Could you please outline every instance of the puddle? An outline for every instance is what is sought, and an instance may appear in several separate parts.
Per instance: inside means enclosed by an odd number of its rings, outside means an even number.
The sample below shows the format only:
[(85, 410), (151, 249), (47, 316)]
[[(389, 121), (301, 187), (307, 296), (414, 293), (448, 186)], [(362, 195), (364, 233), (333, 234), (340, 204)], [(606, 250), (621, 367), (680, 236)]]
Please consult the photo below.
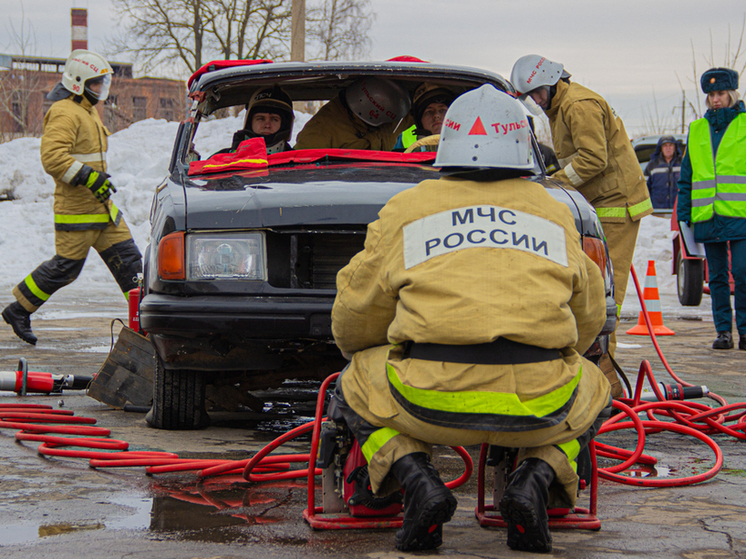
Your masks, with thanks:
[(36, 540), (39, 536), (39, 526), (28, 524), (11, 524), (9, 525), (0, 525), (0, 541), (2, 541), (3, 545), (14, 545), (28, 542), (29, 541)]
[(121, 497), (123, 498), (110, 499), (112, 503), (130, 508), (135, 510), (134, 514), (112, 521), (106, 521), (106, 527), (110, 529), (129, 529), (140, 530), (149, 528), (151, 519), (151, 512), (153, 505), (153, 499), (144, 497), (140, 498), (130, 497)]
[(655, 467), (643, 465), (638, 465), (621, 473), (637, 478), (664, 478), (669, 477), (671, 473), (671, 469), (663, 466), (658, 465)]
[(110, 343), (105, 345), (96, 346), (84, 348), (80, 351), (88, 353), (97, 353), (106, 354), (110, 353), (112, 347)]
[(99, 523), (82, 525), (60, 523), (62, 524), (46, 524), (37, 526), (33, 524), (18, 524), (4, 525), (0, 526), (0, 540), (3, 546), (22, 544), (42, 538), (82, 531), (98, 530), (105, 529), (104, 525)]
[[(120, 309), (102, 309), (91, 311), (50, 310), (51, 309), (41, 314), (38, 318), (41, 320), (69, 320), (91, 318), (110, 319), (113, 317), (119, 317), (126, 321), (126, 316), (120, 316)], [(40, 326), (39, 330), (44, 330), (44, 326)]]
[(132, 530), (166, 534), (177, 539), (220, 543), (244, 540), (256, 540), (259, 536), (251, 531), (262, 526), (289, 522), (288, 514), (298, 514), (296, 507), (290, 506), (294, 498), (300, 503), (305, 499), (305, 482), (281, 481), (248, 487), (245, 481), (237, 475), (224, 480), (219, 478), (203, 483), (162, 482), (151, 485), (152, 496), (113, 496), (105, 501), (110, 507), (103, 521), (86, 524), (13, 524), (0, 526), (0, 540), (2, 546), (28, 543), (43, 538), (94, 530)]

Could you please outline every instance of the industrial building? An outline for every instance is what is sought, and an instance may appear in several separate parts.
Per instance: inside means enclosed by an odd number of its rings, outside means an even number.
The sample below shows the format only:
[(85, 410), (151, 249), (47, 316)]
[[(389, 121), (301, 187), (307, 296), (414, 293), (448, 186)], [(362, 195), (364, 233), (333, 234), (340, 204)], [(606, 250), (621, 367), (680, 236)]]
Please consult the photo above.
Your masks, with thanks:
[[(44, 116), (51, 103), (45, 97), (60, 80), (66, 59), (22, 55), (0, 54), (0, 143), (20, 137), (41, 135)], [(103, 105), (97, 107), (105, 125), (112, 133), (126, 128), (134, 122), (150, 118), (178, 121), (185, 117), (187, 105), (187, 91), (185, 81), (179, 80), (144, 77), (134, 79), (132, 64), (109, 61), (114, 72), (110, 95)], [(72, 28), (72, 50), (87, 49), (87, 9), (72, 8), (71, 12)]]

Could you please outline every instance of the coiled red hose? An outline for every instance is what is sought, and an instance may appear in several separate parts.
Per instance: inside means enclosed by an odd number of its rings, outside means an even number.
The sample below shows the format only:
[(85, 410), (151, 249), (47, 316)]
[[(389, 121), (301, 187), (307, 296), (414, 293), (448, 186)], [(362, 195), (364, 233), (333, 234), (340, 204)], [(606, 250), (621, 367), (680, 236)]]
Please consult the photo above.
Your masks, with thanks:
[[(605, 422), (598, 435), (622, 429), (635, 428), (638, 434), (637, 448), (633, 452), (596, 442), (596, 455), (622, 461), (619, 465), (598, 469), (599, 477), (628, 485), (650, 487), (671, 487), (701, 483), (714, 477), (723, 466), (723, 452), (709, 434), (722, 433), (741, 439), (746, 439), (744, 417), (746, 413), (746, 402), (728, 405), (725, 398), (713, 393), (707, 395), (721, 406), (713, 409), (699, 402), (668, 401), (660, 390), (648, 361), (644, 360), (641, 364), (636, 383), (634, 394), (614, 402), (614, 407), (625, 413), (616, 415)], [(715, 454), (715, 463), (708, 471), (696, 475), (677, 478), (640, 478), (619, 474), (635, 464), (656, 465), (657, 459), (642, 454), (645, 444), (645, 436), (663, 431), (670, 431), (691, 436), (705, 443)], [(634, 266), (631, 271), (647, 328), (656, 351), (667, 372), (675, 381), (683, 386), (694, 386), (680, 379), (673, 371), (664, 356), (656, 338), (647, 310)], [(656, 402), (641, 402), (642, 388), (646, 379), (660, 401)], [(640, 413), (650, 418), (644, 421), (639, 419)], [(657, 419), (657, 415), (664, 416), (669, 420)], [(740, 409), (745, 409), (739, 413), (731, 413)], [(729, 427), (727, 422), (737, 422)], [(622, 421), (628, 417), (632, 421)]]

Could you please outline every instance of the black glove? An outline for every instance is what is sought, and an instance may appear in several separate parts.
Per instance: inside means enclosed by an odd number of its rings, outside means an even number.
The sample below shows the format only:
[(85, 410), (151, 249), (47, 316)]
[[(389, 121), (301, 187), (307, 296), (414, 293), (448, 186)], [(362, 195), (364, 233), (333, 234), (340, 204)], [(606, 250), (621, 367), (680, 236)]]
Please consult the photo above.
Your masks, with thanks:
[(110, 175), (103, 172), (96, 171), (85, 164), (73, 178), (72, 185), (84, 185), (89, 189), (100, 202), (104, 203), (109, 199), (112, 193), (116, 192), (114, 185), (108, 180)]

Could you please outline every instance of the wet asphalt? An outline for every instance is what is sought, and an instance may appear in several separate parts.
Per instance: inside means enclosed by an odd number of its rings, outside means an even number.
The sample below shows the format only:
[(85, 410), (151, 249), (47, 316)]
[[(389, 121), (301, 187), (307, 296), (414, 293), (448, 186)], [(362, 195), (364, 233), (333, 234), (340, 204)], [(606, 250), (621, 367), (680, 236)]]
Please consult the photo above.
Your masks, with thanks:
[[(454, 492), (460, 504), (452, 521), (444, 527), (444, 544), (434, 552), (404, 553), (394, 550), (394, 530), (314, 530), (302, 519), (308, 494), (305, 480), (249, 483), (239, 475), (199, 479), (192, 473), (147, 475), (143, 467), (92, 469), (85, 458), (48, 458), (37, 453), (38, 442), (16, 442), (14, 428), (0, 428), (0, 558), (107, 558), (142, 557), (197, 558), (365, 558), (384, 559), (438, 556), (460, 558), (533, 557), (507, 548), (504, 528), (478, 526), (474, 513), (477, 502), (476, 474)], [(554, 551), (547, 556), (582, 558), (651, 557), (710, 559), (746, 556), (746, 443), (725, 435), (713, 436), (724, 456), (724, 466), (714, 478), (701, 484), (669, 488), (636, 487), (603, 480), (598, 483), (600, 530), (554, 530)], [(38, 403), (73, 411), (76, 416), (94, 418), (97, 425), (111, 429), (111, 438), (128, 442), (131, 450), (169, 451), (185, 458), (246, 459), (291, 427), (310, 421), (313, 407), (307, 401), (317, 388), (310, 384), (293, 384), (266, 397), (265, 414), (214, 412), (212, 426), (202, 431), (172, 432), (150, 429), (141, 414), (116, 410), (77, 391), (23, 397), (0, 391), (0, 403)], [(34, 320), (34, 330), (41, 340), (36, 348), (19, 341), (5, 324), (0, 324), (0, 370), (14, 370), (20, 358), (26, 359), (30, 370), (66, 374), (93, 375), (100, 369), (121, 326), (112, 317), (126, 318), (126, 306), (94, 294), (85, 301), (59, 302)], [(715, 351), (710, 348), (715, 333), (708, 320), (674, 320), (665, 322), (677, 335), (657, 338), (664, 356), (674, 372), (687, 382), (705, 385), (731, 403), (746, 401), (746, 351)], [(689, 436), (666, 432), (648, 436), (645, 452), (659, 460), (655, 468), (635, 468), (635, 479), (667, 479), (700, 474), (714, 467), (714, 453), (707, 445)], [(633, 384), (643, 361), (647, 359), (658, 380), (671, 382), (649, 338), (624, 334), (637, 320), (621, 323), (617, 359)], [(463, 470), (463, 461), (448, 448), (436, 448), (435, 463), (445, 480), (455, 479)], [(630, 430), (599, 436), (600, 441), (632, 449), (637, 440)], [(309, 436), (302, 436), (281, 447), (276, 453), (293, 454), (309, 452)], [(488, 484), (487, 504), (491, 504), (491, 468), (487, 468)], [(588, 491), (583, 491), (579, 504), (587, 507)], [(477, 461), (479, 448), (469, 447), (469, 454)], [(613, 463), (600, 458), (602, 468)]]

